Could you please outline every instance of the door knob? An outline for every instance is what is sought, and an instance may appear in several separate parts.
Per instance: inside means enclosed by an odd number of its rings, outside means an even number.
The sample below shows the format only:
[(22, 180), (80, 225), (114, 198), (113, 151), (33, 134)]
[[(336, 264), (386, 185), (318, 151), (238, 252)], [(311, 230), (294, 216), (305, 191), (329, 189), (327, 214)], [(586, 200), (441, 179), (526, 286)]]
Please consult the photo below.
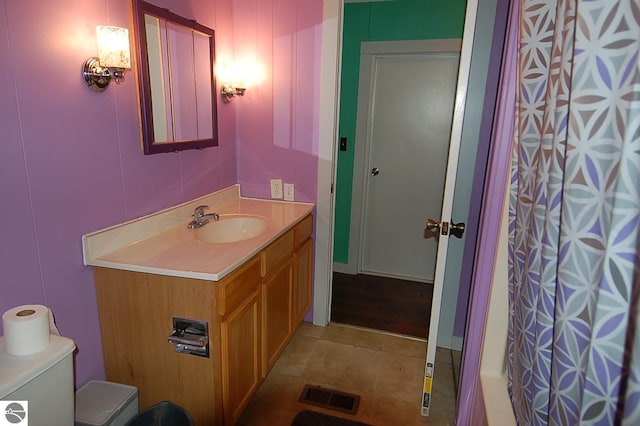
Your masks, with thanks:
[(465, 230), (465, 224), (463, 223), (444, 222), (441, 224), (437, 222), (432, 219), (427, 219), (426, 226), (426, 234), (425, 232), (426, 237), (437, 235), (442, 231), (442, 235), (446, 235), (451, 234), (458, 238), (462, 238), (463, 234)]
[(461, 223), (455, 224), (452, 220), (451, 224), (450, 231), (451, 234), (460, 239), (462, 236), (465, 230), (465, 223)]
[(372, 176), (377, 176), (380, 172), (379, 168), (372, 168), (371, 173)]
[(427, 219), (426, 226), (426, 230), (430, 232), (438, 233), (440, 229), (440, 223), (435, 221), (431, 219)]

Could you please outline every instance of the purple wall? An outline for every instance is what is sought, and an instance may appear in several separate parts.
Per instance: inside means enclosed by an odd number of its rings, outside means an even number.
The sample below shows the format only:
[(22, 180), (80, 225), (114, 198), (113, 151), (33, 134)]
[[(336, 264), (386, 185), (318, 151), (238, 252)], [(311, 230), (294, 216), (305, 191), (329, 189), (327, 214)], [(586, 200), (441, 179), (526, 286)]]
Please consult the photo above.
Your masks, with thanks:
[[(505, 191), (508, 185), (515, 118), (514, 114), (517, 82), (517, 50), (518, 18), (519, 3), (511, 2), (509, 6), (503, 57), (500, 73), (501, 79), (491, 138), (491, 144), (481, 211), (481, 215), (475, 262), (473, 266), (473, 277), (465, 337), (465, 344), (462, 361), (457, 399), (456, 424), (486, 424), (486, 416), (484, 406), (484, 398), (480, 382), (480, 364), (484, 344), (485, 326), (493, 276), (493, 269), (499, 236)], [(500, 7), (506, 6), (504, 1)]]
[[(77, 343), (76, 380), (79, 385), (91, 378), (100, 378), (104, 375), (92, 270), (82, 265), (81, 234), (158, 210), (236, 183), (234, 111), (221, 111), (220, 147), (207, 150), (144, 156), (140, 149), (135, 73), (129, 71), (123, 84), (110, 86), (105, 93), (94, 93), (81, 82), (80, 67), (85, 58), (96, 54), (95, 25), (110, 24), (131, 27), (129, 1), (113, 1), (96, 4), (77, 0), (12, 2), (3, 0), (0, 9), (0, 139), (4, 148), (0, 160), (0, 194), (3, 206), (0, 223), (0, 267), (2, 271), (0, 311), (22, 304), (45, 304), (52, 309), (62, 333)], [(218, 20), (230, 20), (229, 12), (217, 13), (214, 3), (193, 0), (182, 4), (184, 14), (196, 13), (204, 24), (214, 26)], [(232, 33), (218, 32), (219, 44), (231, 44)]]
[(456, 315), (453, 332), (454, 336), (464, 336), (465, 331), (471, 284), (473, 277), (473, 270), (477, 236), (479, 232), (482, 202), (488, 159), (494, 113), (497, 102), (498, 85), (501, 77), (500, 73), (502, 61), (502, 54), (505, 35), (509, 0), (497, 0), (488, 72), (478, 143), (469, 209), (463, 260), (460, 276), (460, 284), (456, 308)]
[[(0, 158), (0, 195), (3, 207), (0, 219), (0, 312), (20, 304), (45, 304), (52, 309), (62, 334), (73, 339), (79, 348), (75, 361), (76, 384), (104, 377), (104, 372), (92, 270), (82, 264), (81, 241), (82, 234), (162, 209), (239, 182), (249, 185), (246, 195), (266, 196), (269, 177), (277, 176), (296, 184), (298, 199), (315, 201), (316, 157), (314, 124), (318, 82), (313, 63), (319, 57), (317, 28), (323, 12), (314, 0), (247, 1), (243, 0), (153, 0), (157, 4), (194, 19), (216, 30), (216, 58), (230, 57), (234, 53), (233, 36), (238, 38), (237, 48), (254, 47), (274, 69), (273, 86), (293, 81), (288, 92), (272, 96), (268, 83), (227, 105), (218, 102), (219, 146), (202, 150), (144, 156), (140, 148), (137, 95), (134, 72), (128, 72), (122, 85), (113, 84), (103, 93), (94, 93), (81, 82), (80, 67), (85, 59), (96, 54), (95, 26), (101, 24), (125, 26), (132, 30), (129, 0), (109, 0), (97, 3), (75, 0), (40, 0), (14, 1), (0, 0), (0, 140), (3, 149)], [(276, 118), (289, 124), (289, 141), (281, 145), (275, 136)], [(273, 62), (266, 47), (278, 44), (277, 36), (291, 40), (289, 55), (275, 48)], [(256, 9), (250, 16), (238, 15), (252, 6)], [(291, 74), (279, 75), (280, 70), (289, 70)]]
[(323, 2), (315, 0), (233, 0), (235, 54), (237, 58), (249, 58), (262, 65), (265, 75), (261, 83), (247, 90), (243, 98), (233, 100), (242, 118), (237, 124), (238, 146), (238, 173), (243, 195), (264, 198), (270, 198), (270, 178), (280, 178), (286, 183), (294, 183), (296, 201), (316, 202), (319, 100), (321, 33)]

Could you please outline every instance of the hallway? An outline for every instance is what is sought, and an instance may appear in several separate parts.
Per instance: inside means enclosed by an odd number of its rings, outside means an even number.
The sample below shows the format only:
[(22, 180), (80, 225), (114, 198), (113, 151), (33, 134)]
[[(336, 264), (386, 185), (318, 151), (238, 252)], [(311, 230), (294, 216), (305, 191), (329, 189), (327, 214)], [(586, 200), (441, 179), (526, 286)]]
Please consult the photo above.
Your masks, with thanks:
[(334, 272), (333, 277), (331, 318), (334, 322), (390, 332), (426, 339), (428, 335), (433, 289), (432, 284), (361, 274), (354, 275)]

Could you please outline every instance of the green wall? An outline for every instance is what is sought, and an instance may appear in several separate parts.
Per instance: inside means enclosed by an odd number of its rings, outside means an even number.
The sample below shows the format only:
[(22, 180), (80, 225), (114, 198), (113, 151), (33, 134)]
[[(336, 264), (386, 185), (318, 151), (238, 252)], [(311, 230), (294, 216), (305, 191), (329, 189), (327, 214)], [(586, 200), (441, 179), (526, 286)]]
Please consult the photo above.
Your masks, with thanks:
[(345, 4), (344, 17), (340, 108), (339, 128), (340, 136), (348, 138), (348, 151), (338, 151), (335, 210), (334, 262), (348, 263), (351, 206), (356, 123), (361, 42), (458, 38), (462, 37), (466, 4), (466, 0), (396, 0)]

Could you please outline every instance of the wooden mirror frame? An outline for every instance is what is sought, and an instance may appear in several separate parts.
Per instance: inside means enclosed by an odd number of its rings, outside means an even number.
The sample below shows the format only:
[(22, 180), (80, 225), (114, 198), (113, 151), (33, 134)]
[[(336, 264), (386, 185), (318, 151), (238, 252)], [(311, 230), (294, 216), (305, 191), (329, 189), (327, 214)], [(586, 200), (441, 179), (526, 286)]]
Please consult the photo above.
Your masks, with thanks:
[[(198, 23), (194, 20), (187, 19), (172, 12), (141, 0), (132, 0), (136, 44), (137, 72), (141, 127), (142, 147), (145, 155), (159, 153), (173, 152), (191, 149), (200, 149), (218, 145), (217, 106), (215, 77), (214, 73), (215, 51), (215, 35), (214, 30)], [(145, 28), (145, 15), (150, 15), (204, 34), (209, 37), (209, 45), (211, 85), (211, 110), (212, 114), (211, 121), (212, 128), (211, 137), (202, 139), (198, 139), (174, 141), (156, 141), (154, 132), (153, 111), (149, 63), (148, 59), (147, 36)]]

